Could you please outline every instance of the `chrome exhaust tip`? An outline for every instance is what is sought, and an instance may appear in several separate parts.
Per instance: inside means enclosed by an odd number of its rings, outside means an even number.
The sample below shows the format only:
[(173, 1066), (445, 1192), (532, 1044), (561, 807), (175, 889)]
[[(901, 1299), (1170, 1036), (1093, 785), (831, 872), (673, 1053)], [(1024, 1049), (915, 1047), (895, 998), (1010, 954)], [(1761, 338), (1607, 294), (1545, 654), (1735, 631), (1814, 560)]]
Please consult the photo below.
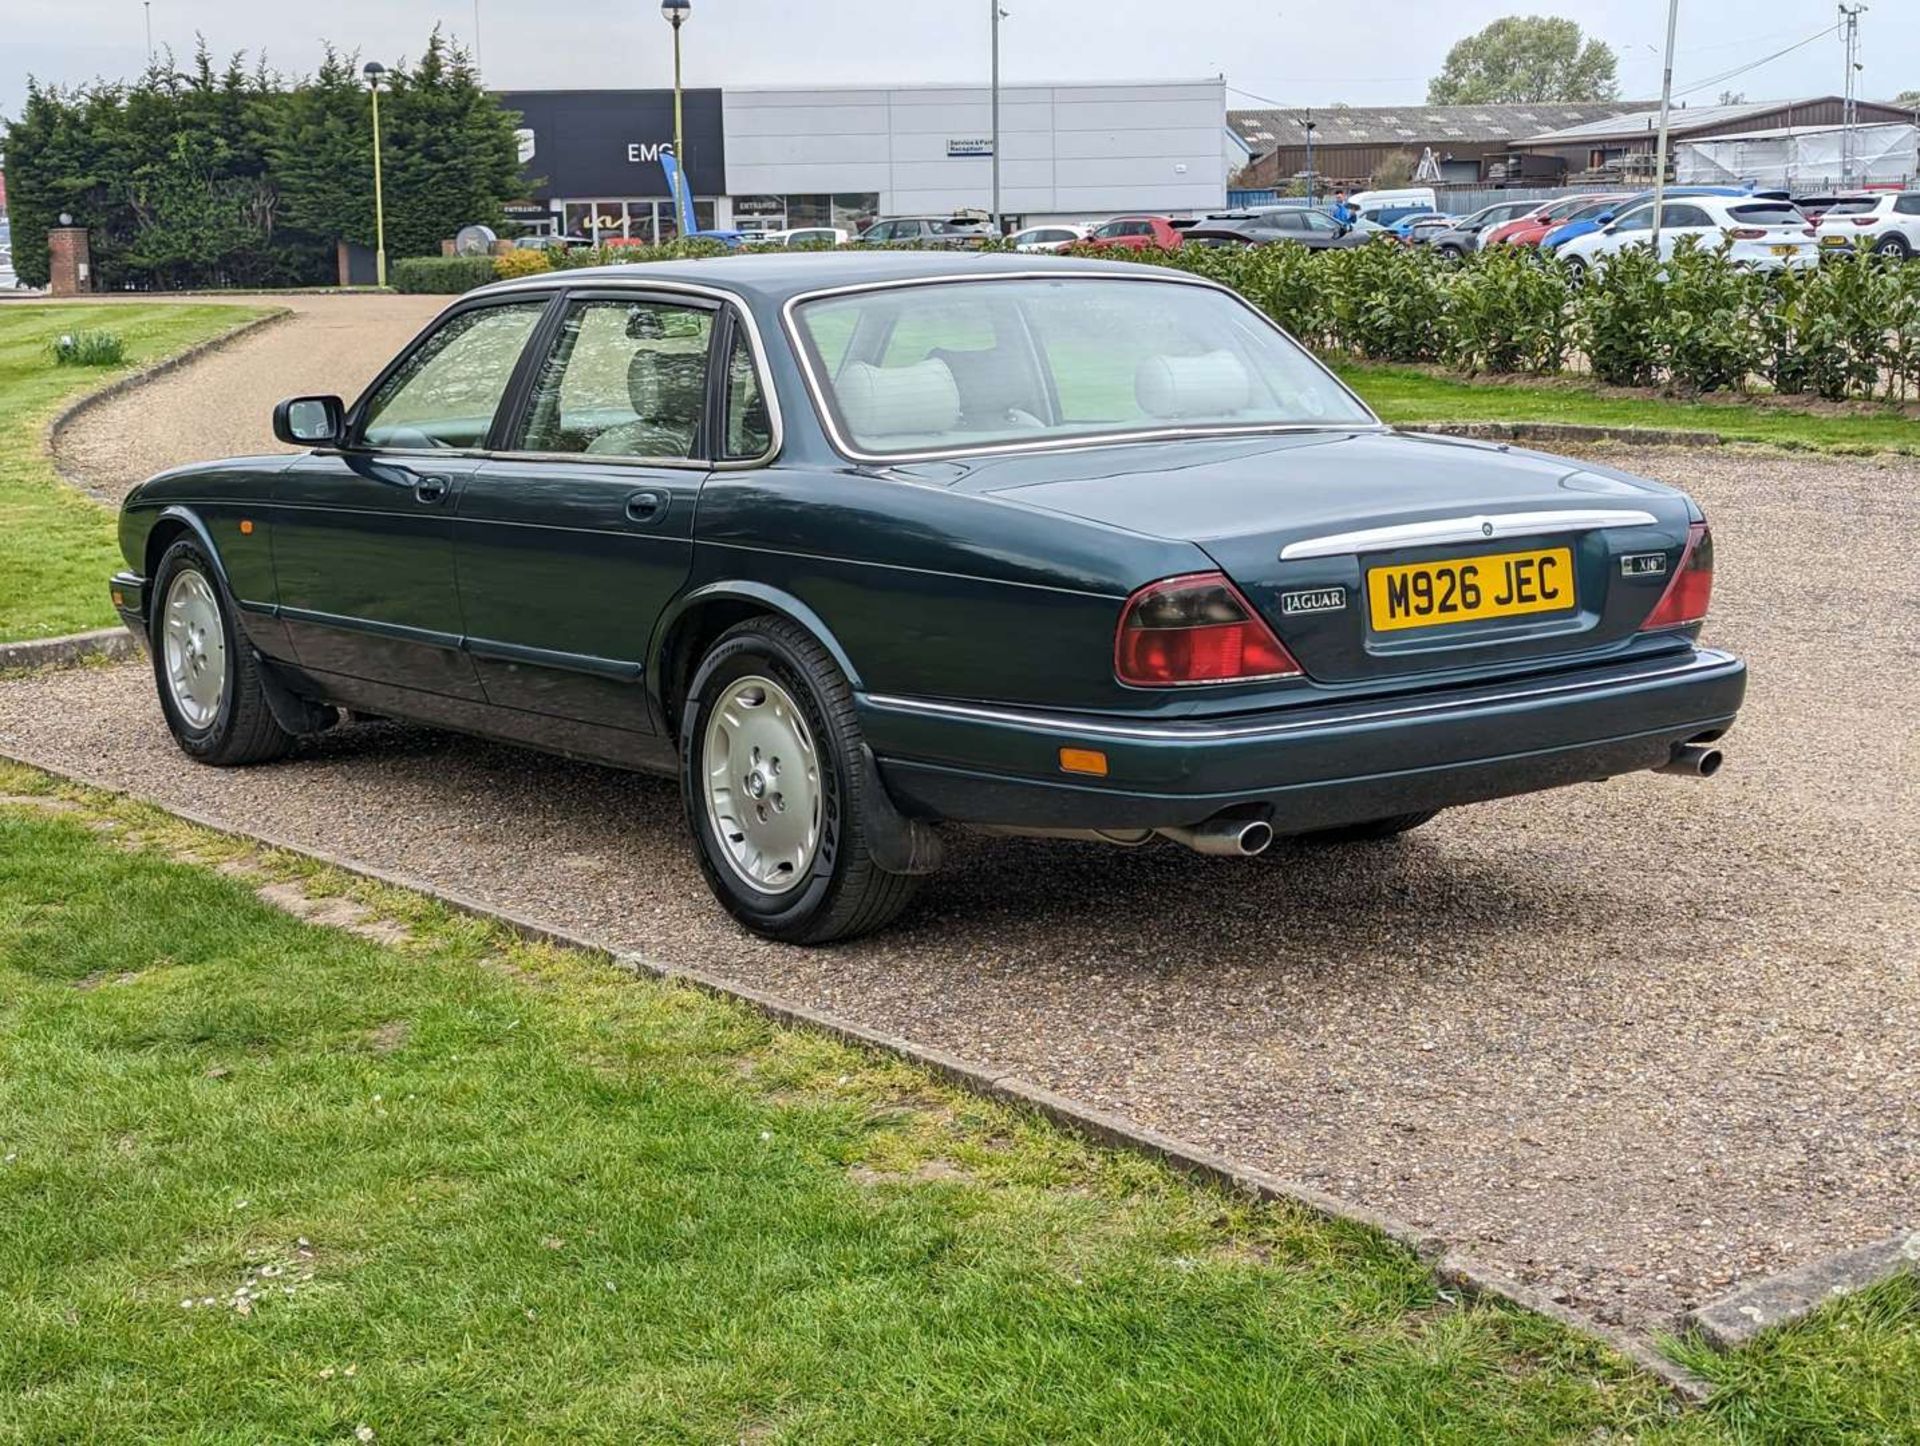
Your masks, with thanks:
[(1195, 826), (1175, 826), (1154, 830), (1159, 834), (1204, 855), (1219, 857), (1251, 857), (1264, 851), (1271, 843), (1274, 837), (1271, 825), (1261, 819), (1228, 818), (1212, 820)]
[(1658, 773), (1706, 779), (1715, 776), (1724, 763), (1724, 755), (1719, 748), (1688, 744), (1676, 746), (1669, 760), (1653, 770)]

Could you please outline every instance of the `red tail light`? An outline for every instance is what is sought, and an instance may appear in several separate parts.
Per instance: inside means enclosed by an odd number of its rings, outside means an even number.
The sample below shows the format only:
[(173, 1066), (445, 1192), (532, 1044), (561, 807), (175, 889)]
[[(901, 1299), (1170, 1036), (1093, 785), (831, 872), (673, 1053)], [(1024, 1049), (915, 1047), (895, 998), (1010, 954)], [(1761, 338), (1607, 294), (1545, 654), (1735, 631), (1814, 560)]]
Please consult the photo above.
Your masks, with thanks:
[(1867, 227), (1876, 224), (1877, 217), (1870, 214), (1868, 215), (1852, 217), (1852, 224), (1862, 227)]
[(1680, 563), (1657, 606), (1642, 625), (1641, 632), (1690, 625), (1703, 621), (1708, 613), (1712, 591), (1713, 549), (1710, 529), (1705, 522), (1692, 524)]
[(1265, 679), (1298, 675), (1303, 671), (1244, 597), (1224, 575), (1216, 572), (1172, 577), (1143, 587), (1130, 597), (1123, 611), (1116, 637), (1115, 666), (1119, 681), (1134, 686), (1155, 687)]
[(1732, 238), (1746, 240), (1764, 239), (1768, 233), (1765, 229), (1757, 227), (1738, 227), (1730, 229), (1728, 233)]

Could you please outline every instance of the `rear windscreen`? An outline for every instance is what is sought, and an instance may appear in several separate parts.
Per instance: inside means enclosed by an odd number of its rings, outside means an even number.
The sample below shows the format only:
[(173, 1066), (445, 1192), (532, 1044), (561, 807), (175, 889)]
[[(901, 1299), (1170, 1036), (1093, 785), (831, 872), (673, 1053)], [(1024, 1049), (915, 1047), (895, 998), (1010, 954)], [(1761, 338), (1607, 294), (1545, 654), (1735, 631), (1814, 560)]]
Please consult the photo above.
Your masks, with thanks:
[(1839, 200), (1830, 207), (1827, 214), (1863, 214), (1873, 211), (1879, 203), (1877, 198)]
[(1806, 217), (1795, 207), (1786, 203), (1756, 204), (1732, 206), (1728, 211), (1734, 219), (1746, 225), (1777, 226), (1804, 225)]

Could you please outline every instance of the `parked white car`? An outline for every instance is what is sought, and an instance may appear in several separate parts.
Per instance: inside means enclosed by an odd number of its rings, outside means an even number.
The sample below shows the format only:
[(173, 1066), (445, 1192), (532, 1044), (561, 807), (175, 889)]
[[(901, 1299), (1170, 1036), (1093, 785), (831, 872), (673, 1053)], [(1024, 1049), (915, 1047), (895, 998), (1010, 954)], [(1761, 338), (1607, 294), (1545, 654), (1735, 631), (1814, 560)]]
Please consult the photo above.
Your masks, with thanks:
[(851, 238), (851, 232), (840, 228), (815, 226), (784, 229), (748, 234), (745, 238), (746, 245), (790, 248), (816, 244), (835, 246), (847, 244)]
[[(1661, 259), (1672, 258), (1682, 237), (1693, 237), (1704, 250), (1726, 245), (1732, 262), (1764, 271), (1817, 266), (1819, 249), (1813, 224), (1790, 202), (1741, 197), (1688, 195), (1664, 202), (1660, 242)], [(1650, 243), (1655, 208), (1650, 200), (1625, 211), (1610, 225), (1562, 243), (1554, 253), (1576, 273), (1600, 265), (1629, 246)]]
[(1817, 226), (1819, 244), (1826, 249), (1838, 249), (1865, 242), (1877, 253), (1892, 255), (1904, 260), (1920, 254), (1920, 190), (1845, 197), (1835, 202), (1822, 216)]
[(1030, 227), (1017, 233), (1010, 240), (1018, 252), (1057, 252), (1086, 239), (1091, 228), (1083, 225), (1062, 223), (1051, 223)]

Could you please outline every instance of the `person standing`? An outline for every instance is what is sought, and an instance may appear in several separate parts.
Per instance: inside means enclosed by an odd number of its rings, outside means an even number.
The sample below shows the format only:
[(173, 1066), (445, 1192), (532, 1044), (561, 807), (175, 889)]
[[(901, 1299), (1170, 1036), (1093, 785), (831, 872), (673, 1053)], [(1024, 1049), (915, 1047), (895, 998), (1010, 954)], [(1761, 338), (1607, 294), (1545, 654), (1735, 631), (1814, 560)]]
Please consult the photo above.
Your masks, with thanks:
[(1347, 202), (1347, 194), (1343, 188), (1335, 192), (1333, 200), (1328, 208), (1329, 214), (1343, 226), (1351, 226), (1357, 218), (1357, 213)]

